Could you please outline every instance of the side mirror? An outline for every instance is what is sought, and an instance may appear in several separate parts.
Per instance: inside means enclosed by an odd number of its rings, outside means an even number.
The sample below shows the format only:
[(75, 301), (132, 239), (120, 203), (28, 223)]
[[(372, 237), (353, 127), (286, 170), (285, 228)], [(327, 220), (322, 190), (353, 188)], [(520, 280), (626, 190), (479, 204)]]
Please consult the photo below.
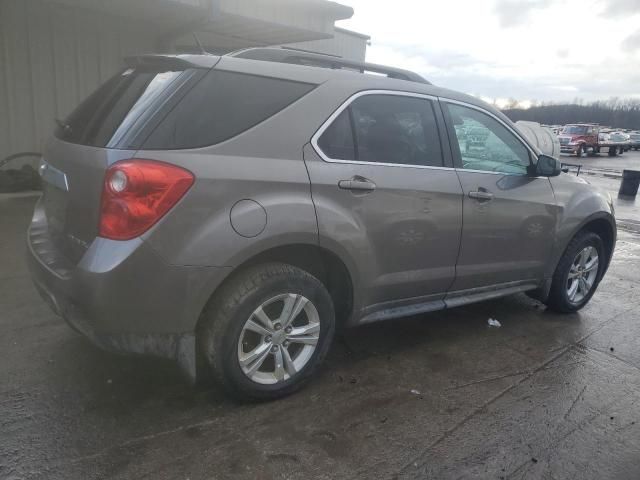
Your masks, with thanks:
[(561, 171), (561, 162), (555, 158), (544, 154), (541, 154), (538, 158), (535, 168), (535, 175), (540, 176), (551, 177), (560, 175)]

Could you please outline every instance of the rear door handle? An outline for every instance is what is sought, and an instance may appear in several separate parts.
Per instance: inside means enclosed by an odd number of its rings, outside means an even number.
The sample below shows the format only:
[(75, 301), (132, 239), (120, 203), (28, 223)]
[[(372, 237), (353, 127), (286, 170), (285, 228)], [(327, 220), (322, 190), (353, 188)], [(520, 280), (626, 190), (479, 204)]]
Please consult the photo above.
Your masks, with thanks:
[(372, 191), (376, 189), (376, 184), (368, 179), (361, 177), (355, 177), (348, 180), (340, 180), (338, 183), (338, 187), (341, 189), (355, 191)]
[(481, 201), (488, 201), (492, 199), (494, 195), (492, 193), (485, 191), (480, 190), (478, 191), (470, 191), (468, 195), (470, 198), (475, 199)]

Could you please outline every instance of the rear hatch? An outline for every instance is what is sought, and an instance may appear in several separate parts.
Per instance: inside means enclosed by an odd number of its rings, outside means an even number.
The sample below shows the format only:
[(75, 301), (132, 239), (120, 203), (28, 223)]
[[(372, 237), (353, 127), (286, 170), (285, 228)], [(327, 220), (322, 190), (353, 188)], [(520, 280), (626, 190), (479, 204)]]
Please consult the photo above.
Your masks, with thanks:
[(98, 233), (101, 193), (106, 169), (116, 161), (132, 158), (140, 146), (161, 120), (202, 77), (219, 57), (211, 57), (194, 64), (192, 57), (146, 56), (128, 59), (129, 67), (117, 74), (100, 87), (63, 121), (58, 121), (58, 127), (43, 156), (43, 203), (50, 237), (57, 249), (70, 261), (77, 263)]

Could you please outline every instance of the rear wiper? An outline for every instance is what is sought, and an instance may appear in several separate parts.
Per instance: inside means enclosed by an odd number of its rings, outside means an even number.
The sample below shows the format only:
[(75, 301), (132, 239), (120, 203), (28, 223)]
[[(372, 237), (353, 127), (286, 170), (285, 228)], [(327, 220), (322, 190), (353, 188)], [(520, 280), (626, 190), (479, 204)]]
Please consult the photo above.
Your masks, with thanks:
[(66, 134), (71, 134), (73, 130), (72, 129), (71, 125), (62, 120), (58, 118), (53, 119), (57, 125), (61, 128), (63, 133)]

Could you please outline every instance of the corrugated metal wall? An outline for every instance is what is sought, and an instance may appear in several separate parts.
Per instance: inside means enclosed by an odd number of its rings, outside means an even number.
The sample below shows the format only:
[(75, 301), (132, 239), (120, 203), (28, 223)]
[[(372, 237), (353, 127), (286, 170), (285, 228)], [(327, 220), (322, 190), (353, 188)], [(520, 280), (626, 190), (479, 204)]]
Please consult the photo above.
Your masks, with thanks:
[[(11, 154), (26, 151), (41, 151), (43, 142), (52, 130), (55, 118), (63, 118), (98, 85), (119, 69), (125, 56), (155, 50), (155, 36), (150, 28), (138, 21), (134, 23), (122, 18), (87, 11), (38, 0), (0, 0), (0, 160)], [(20, 166), (21, 162), (10, 165)]]
[[(27, 151), (41, 152), (46, 140), (54, 128), (54, 119), (63, 118), (101, 83), (122, 67), (123, 58), (128, 55), (158, 51), (158, 40), (162, 35), (159, 28), (138, 19), (126, 18), (75, 6), (50, 0), (0, 0), (0, 161), (10, 155)], [(300, 43), (299, 47), (338, 55), (357, 60), (363, 60), (367, 40), (337, 31), (335, 40), (331, 39)], [(298, 16), (285, 19), (297, 25), (318, 28), (318, 18), (301, 18), (297, 9), (290, 9)], [(218, 0), (218, 5), (244, 12), (251, 3), (247, 0)], [(269, 2), (262, 1), (263, 15), (284, 15), (282, 9), (269, 10), (265, 5)], [(5, 167), (18, 167), (26, 162), (36, 166), (36, 158), (13, 162)], [(177, 0), (199, 5), (205, 0)], [(323, 27), (330, 21), (323, 17), (320, 21)]]

